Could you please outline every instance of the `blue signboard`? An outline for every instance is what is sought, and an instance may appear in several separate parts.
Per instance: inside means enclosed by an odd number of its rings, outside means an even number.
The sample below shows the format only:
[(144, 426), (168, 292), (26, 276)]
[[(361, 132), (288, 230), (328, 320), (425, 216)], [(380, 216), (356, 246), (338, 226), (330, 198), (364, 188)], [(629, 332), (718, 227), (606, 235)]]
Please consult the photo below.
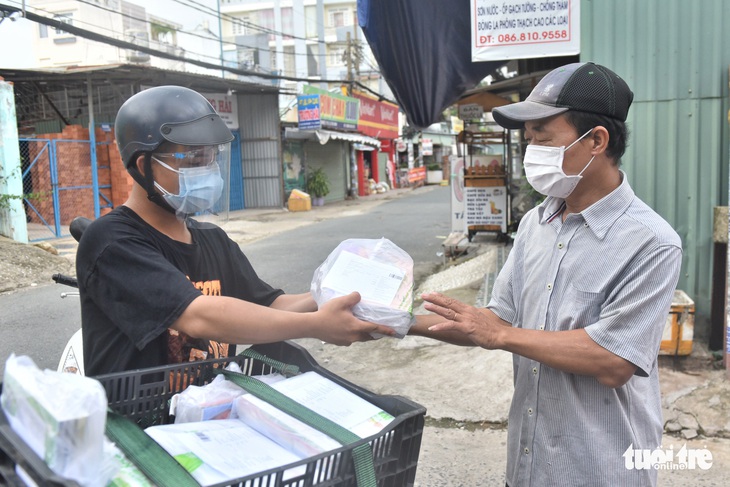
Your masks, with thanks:
[(321, 128), (320, 103), (320, 96), (316, 94), (309, 94), (307, 95), (298, 95), (297, 99), (298, 111), (298, 127), (302, 130), (315, 130)]

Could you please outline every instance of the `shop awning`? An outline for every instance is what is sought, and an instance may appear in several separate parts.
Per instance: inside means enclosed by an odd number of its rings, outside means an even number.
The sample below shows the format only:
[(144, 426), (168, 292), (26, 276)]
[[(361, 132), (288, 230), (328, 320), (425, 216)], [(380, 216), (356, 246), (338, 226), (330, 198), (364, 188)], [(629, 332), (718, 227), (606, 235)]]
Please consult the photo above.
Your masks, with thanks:
[(510, 100), (487, 91), (475, 91), (470, 94), (464, 96), (458, 100), (457, 105), (477, 104), (481, 106), (485, 112), (490, 112), (494, 108), (512, 103), (512, 101)]
[(285, 138), (293, 140), (316, 140), (323, 145), (332, 140), (342, 140), (370, 146), (380, 149), (380, 140), (360, 134), (347, 132), (341, 132), (321, 129), (319, 130), (299, 130), (298, 128), (288, 127), (285, 130)]

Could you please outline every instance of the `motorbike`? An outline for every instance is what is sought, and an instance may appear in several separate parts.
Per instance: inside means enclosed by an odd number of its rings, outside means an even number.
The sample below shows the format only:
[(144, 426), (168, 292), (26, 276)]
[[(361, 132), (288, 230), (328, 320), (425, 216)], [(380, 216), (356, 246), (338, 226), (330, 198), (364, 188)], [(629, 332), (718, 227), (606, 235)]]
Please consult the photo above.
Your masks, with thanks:
[[(63, 351), (57, 367), (57, 371), (84, 375), (82, 330), (79, 328), (68, 341)], [(69, 229), (72, 236), (78, 243), (83, 233), (92, 220), (84, 217), (77, 217), (69, 224)], [(73, 288), (78, 289), (78, 283), (77, 278), (58, 273), (51, 276), (54, 282)], [(61, 298), (64, 299), (71, 296), (79, 296), (78, 291), (61, 292)]]

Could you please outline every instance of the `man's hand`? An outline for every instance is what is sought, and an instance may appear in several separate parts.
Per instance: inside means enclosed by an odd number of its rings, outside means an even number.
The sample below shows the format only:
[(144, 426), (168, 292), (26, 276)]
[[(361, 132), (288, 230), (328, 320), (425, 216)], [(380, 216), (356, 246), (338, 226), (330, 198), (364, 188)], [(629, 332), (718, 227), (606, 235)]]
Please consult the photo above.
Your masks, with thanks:
[(437, 293), (430, 293), (422, 296), (426, 304), (426, 309), (442, 317), (447, 321), (432, 325), (427, 329), (435, 335), (439, 333), (460, 333), (462, 337), (485, 349), (500, 349), (523, 356), (564, 372), (595, 377), (601, 384), (612, 388), (621, 387), (633, 376), (637, 368), (634, 364), (602, 347), (592, 340), (584, 329), (561, 331), (546, 331), (530, 329), (515, 328), (488, 309), (479, 309)]
[(442, 332), (459, 333), (475, 345), (488, 349), (502, 348), (504, 330), (511, 325), (500, 318), (490, 310), (477, 308), (438, 293), (427, 293), (421, 296), (426, 303), (424, 308), (440, 316), (446, 320), (429, 327), (429, 331), (437, 333)]
[(352, 314), (352, 308), (361, 300), (360, 293), (354, 292), (348, 295), (333, 299), (323, 305), (316, 313), (319, 319), (317, 324), (316, 337), (323, 341), (338, 345), (348, 346), (355, 342), (372, 340), (371, 332), (394, 337), (395, 332), (392, 328), (385, 326), (360, 320)]

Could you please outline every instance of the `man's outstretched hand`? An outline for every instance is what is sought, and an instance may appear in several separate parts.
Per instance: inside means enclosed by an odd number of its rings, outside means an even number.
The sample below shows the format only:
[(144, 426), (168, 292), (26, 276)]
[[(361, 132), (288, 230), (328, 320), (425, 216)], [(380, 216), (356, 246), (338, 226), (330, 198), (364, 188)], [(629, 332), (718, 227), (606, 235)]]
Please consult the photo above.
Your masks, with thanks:
[(445, 320), (429, 327), (429, 331), (436, 333), (443, 332), (458, 333), (475, 345), (488, 349), (495, 349), (502, 348), (503, 339), (502, 338), (506, 328), (512, 326), (507, 322), (501, 319), (489, 309), (477, 308), (439, 293), (426, 293), (421, 296), (425, 303), (425, 309), (440, 316)]

